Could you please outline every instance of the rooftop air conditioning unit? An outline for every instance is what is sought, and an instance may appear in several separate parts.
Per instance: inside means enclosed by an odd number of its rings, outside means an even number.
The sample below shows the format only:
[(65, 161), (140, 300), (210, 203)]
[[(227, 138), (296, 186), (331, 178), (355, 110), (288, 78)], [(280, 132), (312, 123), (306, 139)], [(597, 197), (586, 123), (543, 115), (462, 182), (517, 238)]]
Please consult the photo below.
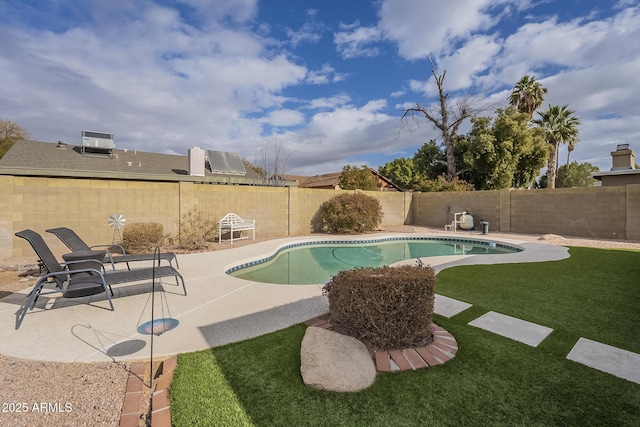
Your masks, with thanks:
[(90, 148), (100, 150), (111, 150), (115, 148), (114, 138), (114, 134), (100, 132), (88, 131), (82, 131), (82, 144), (83, 150), (86, 148)]

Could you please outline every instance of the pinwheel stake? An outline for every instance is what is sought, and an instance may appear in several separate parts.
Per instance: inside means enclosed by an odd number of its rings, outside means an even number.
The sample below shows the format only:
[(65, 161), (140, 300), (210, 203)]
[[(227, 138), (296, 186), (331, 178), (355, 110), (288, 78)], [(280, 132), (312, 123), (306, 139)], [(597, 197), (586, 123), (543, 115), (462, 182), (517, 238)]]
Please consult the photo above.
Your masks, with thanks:
[[(160, 248), (156, 247), (154, 251), (154, 258), (152, 280), (151, 305), (151, 320), (138, 326), (137, 331), (139, 334), (150, 335), (150, 379), (149, 388), (153, 387), (152, 386), (154, 374), (153, 373), (153, 350), (154, 336), (158, 335), (173, 329), (178, 326), (179, 322), (177, 319), (171, 318), (169, 313), (169, 317), (163, 317), (156, 320), (154, 316), (155, 296), (155, 287), (156, 281), (155, 276), (156, 260), (157, 258), (157, 266), (161, 265), (159, 256), (160, 252)], [(167, 305), (167, 312), (168, 310), (168, 303)]]
[(114, 231), (112, 244), (120, 244), (122, 240), (120, 230), (125, 224), (126, 219), (125, 219), (124, 215), (120, 214), (112, 214), (108, 220), (108, 224)]

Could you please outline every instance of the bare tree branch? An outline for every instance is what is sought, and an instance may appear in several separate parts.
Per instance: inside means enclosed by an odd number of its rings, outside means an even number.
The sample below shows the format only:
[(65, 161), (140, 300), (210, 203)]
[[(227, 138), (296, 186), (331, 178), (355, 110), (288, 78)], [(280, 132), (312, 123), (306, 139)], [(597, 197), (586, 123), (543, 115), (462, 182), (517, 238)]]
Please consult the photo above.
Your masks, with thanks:
[(450, 108), (448, 96), (444, 89), (444, 82), (446, 75), (446, 69), (442, 74), (438, 75), (433, 60), (429, 58), (431, 65), (431, 73), (435, 81), (438, 91), (439, 103), (438, 108), (428, 109), (417, 103), (415, 107), (407, 108), (404, 112), (401, 118), (401, 123), (411, 130), (409, 120), (416, 120), (421, 116), (427, 119), (440, 134), (442, 144), (445, 148), (447, 171), (447, 179), (450, 183), (458, 174), (456, 170), (454, 151), (454, 144), (455, 138), (460, 128), (464, 121), (476, 115), (487, 107), (476, 105), (475, 100), (468, 96), (456, 101), (454, 106)]

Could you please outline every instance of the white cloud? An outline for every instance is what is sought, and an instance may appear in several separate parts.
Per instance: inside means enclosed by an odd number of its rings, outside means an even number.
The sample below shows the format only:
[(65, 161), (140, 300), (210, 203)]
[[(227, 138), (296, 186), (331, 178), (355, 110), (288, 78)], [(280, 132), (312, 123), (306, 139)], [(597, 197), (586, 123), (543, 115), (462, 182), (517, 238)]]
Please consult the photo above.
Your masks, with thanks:
[[(3, 81), (14, 81), (12, 87), (3, 87), (0, 97), (13, 99), (20, 107), (0, 108), (0, 116), (9, 116), (29, 130), (33, 136), (45, 141), (63, 139), (74, 142), (82, 129), (100, 129), (112, 132), (125, 144), (139, 143), (142, 150), (165, 152), (182, 152), (193, 142), (189, 139), (206, 134), (206, 143), (230, 146), (234, 138), (262, 133), (260, 122), (244, 116), (248, 113), (279, 106), (284, 100), (278, 93), (285, 87), (301, 83), (307, 74), (306, 68), (296, 64), (284, 55), (269, 55), (263, 41), (244, 29), (223, 28), (210, 32), (201, 31), (183, 22), (175, 10), (151, 5), (137, 19), (119, 23), (119, 38), (110, 38), (94, 30), (90, 23), (59, 33), (32, 30), (7, 34), (1, 58), (6, 64), (0, 72)], [(219, 13), (235, 13), (238, 9), (230, 7)], [(250, 16), (238, 12), (236, 19), (246, 19)], [(175, 146), (174, 141), (185, 141), (182, 147)], [(236, 6), (254, 2), (236, 2)], [(275, 115), (281, 122), (284, 117)]]
[(181, 2), (188, 4), (195, 8), (199, 14), (203, 16), (202, 22), (216, 22), (223, 21), (227, 19), (235, 23), (242, 24), (254, 19), (257, 13), (257, 0), (226, 0), (222, 1), (200, 0), (181, 0)]
[(379, 27), (387, 38), (396, 42), (401, 56), (409, 60), (422, 59), (432, 56), (448, 55), (452, 53), (458, 41), (462, 40), (481, 30), (488, 30), (497, 22), (495, 13), (488, 13), (487, 8), (497, 9), (517, 2), (506, 0), (497, 1), (487, 0), (460, 0), (447, 2), (418, 0), (384, 0), (381, 5)]
[(299, 30), (287, 29), (287, 35), (292, 46), (295, 47), (305, 42), (310, 43), (317, 43), (321, 39), (322, 35), (320, 30), (317, 25), (310, 22), (306, 22)]
[(305, 119), (304, 114), (298, 111), (294, 110), (286, 109), (276, 110), (270, 112), (267, 117), (264, 121), (275, 127), (291, 127), (299, 125), (303, 123)]
[(307, 83), (314, 84), (322, 84), (333, 83), (341, 81), (345, 79), (346, 77), (345, 73), (337, 73), (334, 67), (333, 67), (328, 64), (324, 64), (319, 70), (314, 70), (310, 71), (305, 79)]
[(303, 129), (279, 134), (278, 138), (291, 156), (290, 160), (293, 167), (289, 172), (303, 174), (324, 173), (331, 171), (338, 171), (347, 163), (347, 159), (378, 153), (398, 151), (409, 145), (413, 145), (422, 140), (423, 135), (418, 136), (408, 133), (398, 134), (399, 118), (383, 113), (387, 105), (386, 100), (373, 100), (360, 107), (346, 104), (330, 110), (316, 113), (311, 119), (308, 126)]
[[(256, 140), (278, 137), (292, 153), (290, 167), (321, 173), (338, 169), (349, 159), (364, 159), (377, 153), (405, 152), (408, 146), (419, 146), (436, 134), (427, 123), (417, 133), (398, 132), (400, 114), (417, 93), (424, 94), (426, 106), (432, 105), (435, 87), (429, 73), (428, 55), (435, 60), (439, 72), (447, 71), (445, 85), (453, 100), (469, 91), (504, 106), (511, 86), (525, 74), (534, 74), (550, 90), (545, 104), (570, 104), (582, 119), (581, 141), (571, 159), (600, 158), (608, 167), (610, 144), (640, 141), (635, 125), (640, 117), (638, 76), (640, 72), (640, 7), (637, 2), (620, 0), (614, 10), (598, 6), (571, 20), (558, 16), (533, 15), (526, 19), (518, 12), (530, 8), (534, 14), (542, 4), (524, 0), (459, 0), (448, 2), (429, 0), (382, 0), (374, 3), (380, 21), (363, 24), (341, 10), (307, 10), (294, 20), (259, 22), (258, 0), (185, 0), (178, 3), (138, 0), (111, 2), (68, 1), (44, 3), (38, 11), (25, 2), (11, 2), (12, 9), (0, 1), (0, 116), (26, 127), (37, 140), (78, 142), (82, 128), (115, 132), (117, 144), (147, 151), (182, 153), (192, 145), (235, 151), (246, 157), (255, 150)], [(334, 27), (335, 58), (325, 54), (331, 50), (320, 34)], [(293, 28), (281, 41), (273, 34)], [(420, 63), (421, 70), (412, 75), (404, 72)], [(382, 95), (393, 101), (399, 109), (392, 109)], [(330, 25), (315, 22), (334, 18)], [(296, 57), (284, 49), (294, 46)], [(259, 7), (273, 7), (264, 0)]]
[[(494, 56), (500, 51), (501, 47), (492, 36), (479, 35), (470, 38), (457, 50), (452, 55), (441, 58), (436, 69), (436, 74), (440, 75), (446, 71), (445, 82), (444, 81), (445, 89), (453, 92), (471, 87), (475, 84), (477, 75), (483, 72), (492, 64)], [(420, 81), (414, 80), (410, 81), (410, 87), (413, 91), (422, 93), (428, 96), (437, 96), (437, 89), (430, 73), (425, 81)]]
[(317, 98), (310, 101), (309, 106), (310, 109), (334, 109), (350, 102), (351, 98), (346, 94), (341, 94), (330, 97)]
[(358, 27), (350, 31), (345, 31), (334, 33), (334, 42), (340, 55), (345, 59), (360, 57), (372, 57), (378, 55), (379, 49), (371, 44), (381, 40), (381, 31), (376, 27)]

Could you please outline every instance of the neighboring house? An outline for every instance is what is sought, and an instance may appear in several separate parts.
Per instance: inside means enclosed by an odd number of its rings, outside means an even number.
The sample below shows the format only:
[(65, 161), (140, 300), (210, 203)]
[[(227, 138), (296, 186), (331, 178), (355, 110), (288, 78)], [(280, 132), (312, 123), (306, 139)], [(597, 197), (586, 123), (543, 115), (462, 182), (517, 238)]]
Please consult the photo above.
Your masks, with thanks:
[(635, 168), (635, 152), (630, 148), (629, 144), (618, 144), (615, 151), (611, 152), (612, 160), (612, 167), (610, 171), (606, 171), (596, 172), (592, 174), (593, 178), (602, 182), (601, 186), (621, 186), (629, 184), (640, 184), (640, 169)]
[[(281, 175), (282, 178), (291, 181), (297, 181), (299, 189), (300, 188), (326, 189), (337, 190), (341, 189), (339, 183), (342, 172), (335, 172), (326, 174), (311, 176)], [(380, 191), (405, 191), (375, 170), (370, 168), (370, 170), (377, 180), (376, 188)]]
[[(204, 150), (195, 148), (190, 149), (188, 155), (174, 155), (144, 152), (127, 149), (92, 150), (82, 146), (69, 144), (63, 142), (49, 143), (34, 141), (16, 142), (0, 161), (0, 175), (62, 177), (156, 181), (179, 181), (239, 185), (265, 185), (262, 177), (250, 168), (245, 168), (237, 154), (217, 151), (208, 152)], [(286, 181), (281, 186), (295, 186), (296, 182)]]

